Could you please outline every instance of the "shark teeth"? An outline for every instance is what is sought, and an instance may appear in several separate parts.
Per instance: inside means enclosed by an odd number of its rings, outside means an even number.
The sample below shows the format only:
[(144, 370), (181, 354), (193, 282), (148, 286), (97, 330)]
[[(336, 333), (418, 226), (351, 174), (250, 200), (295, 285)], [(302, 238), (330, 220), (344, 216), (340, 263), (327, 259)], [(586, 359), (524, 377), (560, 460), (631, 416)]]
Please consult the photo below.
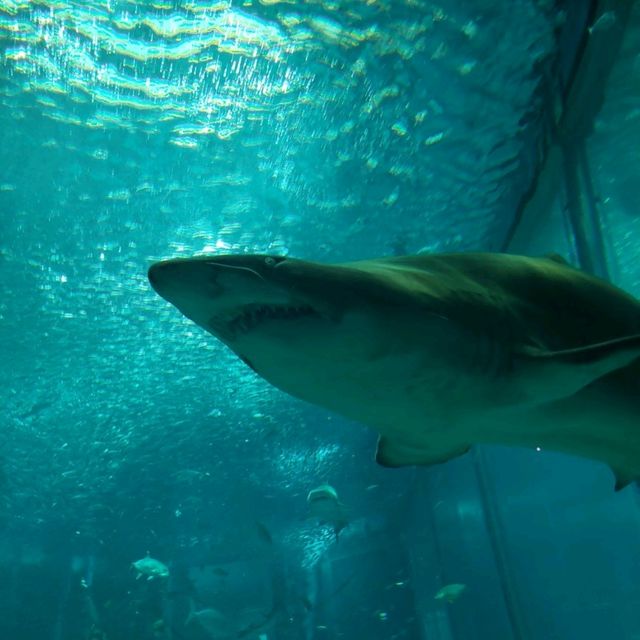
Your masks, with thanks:
[(296, 319), (304, 317), (311, 317), (320, 315), (310, 306), (306, 305), (291, 306), (279, 305), (252, 305), (244, 308), (240, 314), (235, 316), (228, 324), (228, 328), (233, 334), (245, 333), (254, 329), (263, 322), (273, 320), (279, 320)]

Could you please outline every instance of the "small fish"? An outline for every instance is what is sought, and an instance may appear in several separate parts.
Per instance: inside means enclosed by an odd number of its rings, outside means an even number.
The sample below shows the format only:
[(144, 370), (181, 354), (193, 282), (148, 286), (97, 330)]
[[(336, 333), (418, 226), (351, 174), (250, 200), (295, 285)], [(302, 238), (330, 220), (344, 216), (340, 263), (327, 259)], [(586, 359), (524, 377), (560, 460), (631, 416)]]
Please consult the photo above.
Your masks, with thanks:
[(184, 469), (174, 473), (173, 477), (177, 482), (192, 483), (201, 480), (207, 476), (209, 476), (209, 473), (197, 470), (191, 469)]
[(434, 598), (434, 599), (439, 600), (445, 600), (450, 604), (456, 601), (462, 594), (466, 589), (466, 585), (458, 583), (453, 583), (444, 586), (440, 589), (439, 589)]
[(615, 11), (609, 11), (602, 13), (588, 29), (590, 35), (597, 32), (604, 31), (608, 30), (616, 23), (617, 19)]
[(169, 568), (161, 562), (147, 555), (146, 557), (132, 563), (132, 566), (137, 572), (136, 580), (146, 575), (147, 580), (152, 580), (155, 578), (165, 578), (169, 576)]
[(196, 611), (192, 601), (190, 613), (185, 622), (185, 626), (195, 621), (213, 640), (249, 638), (255, 638), (262, 635), (264, 631), (272, 626), (280, 612), (280, 606), (274, 606), (270, 612), (260, 612), (250, 609), (244, 609), (236, 610), (232, 613), (226, 613), (214, 608), (207, 608)]
[(260, 521), (255, 522), (258, 535), (261, 541), (269, 545), (273, 545), (273, 538), (268, 528), (264, 523)]
[(166, 624), (164, 620), (165, 619), (158, 619), (153, 623), (152, 628), (154, 632), (164, 632), (166, 628)]
[(23, 420), (27, 418), (33, 417), (52, 406), (54, 402), (50, 401), (38, 401), (32, 405), (30, 409), (23, 413), (19, 415), (19, 419)]
[(209, 634), (213, 637), (218, 636), (227, 637), (237, 633), (237, 630), (232, 620), (216, 609), (212, 608), (207, 608), (199, 610), (191, 610), (184, 625), (189, 625), (193, 620), (199, 625)]

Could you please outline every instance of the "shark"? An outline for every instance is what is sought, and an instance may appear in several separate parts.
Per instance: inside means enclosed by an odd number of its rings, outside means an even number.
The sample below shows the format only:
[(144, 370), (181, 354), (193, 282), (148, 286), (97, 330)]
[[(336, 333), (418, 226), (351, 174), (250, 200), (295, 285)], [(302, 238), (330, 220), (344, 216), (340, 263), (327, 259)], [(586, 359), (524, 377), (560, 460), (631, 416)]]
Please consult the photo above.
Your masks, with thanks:
[(317, 518), (320, 524), (327, 524), (332, 526), (336, 541), (338, 540), (340, 532), (349, 525), (349, 519), (347, 510), (345, 506), (340, 500), (336, 491), (331, 485), (323, 484), (311, 490), (307, 496), (307, 503), (310, 517)]
[(260, 376), (286, 393), (371, 427), (379, 434), (375, 460), (385, 467), (440, 464), (466, 453), (474, 444), (492, 444), (553, 450), (606, 463), (614, 472), (616, 491), (640, 477), (640, 302), (616, 286), (571, 266), (559, 256), (533, 257), (508, 254), (469, 252), (389, 257), (345, 263), (327, 264), (280, 256), (256, 254), (213, 255), (164, 260), (151, 265), (147, 276), (156, 292), (194, 322), (220, 340)]

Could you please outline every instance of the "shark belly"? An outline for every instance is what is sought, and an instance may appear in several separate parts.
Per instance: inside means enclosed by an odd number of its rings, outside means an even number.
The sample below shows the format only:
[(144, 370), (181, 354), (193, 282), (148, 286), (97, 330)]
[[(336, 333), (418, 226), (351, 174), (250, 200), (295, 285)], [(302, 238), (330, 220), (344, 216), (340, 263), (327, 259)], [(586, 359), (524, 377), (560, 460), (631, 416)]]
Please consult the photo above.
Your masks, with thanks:
[(418, 350), (392, 354), (373, 360), (337, 358), (330, 367), (324, 367), (321, 360), (309, 359), (308, 355), (267, 348), (262, 345), (261, 349), (252, 349), (251, 365), (258, 374), (274, 386), (288, 394), (368, 426), (380, 434), (380, 442), (385, 444), (386, 453), (382, 454), (379, 444), (376, 460), (386, 466), (427, 465), (443, 462), (466, 452), (479, 436), (477, 418), (481, 415), (487, 402), (480, 390), (494, 390), (493, 380), (479, 377), (470, 365), (463, 371), (455, 367), (425, 367), (425, 354)]
[(486, 396), (496, 395), (496, 376), (482, 376), (469, 365), (469, 369), (425, 369), (423, 354), (411, 353), (370, 362), (353, 363), (341, 369), (310, 366), (307, 357), (264, 351), (251, 362), (258, 373), (273, 385), (291, 395), (373, 428), (380, 436), (376, 460), (385, 466), (430, 465), (445, 462), (467, 452), (472, 444), (497, 444), (553, 450), (606, 462), (616, 475), (617, 488), (621, 488), (640, 475), (640, 363), (634, 363), (599, 379), (567, 398), (537, 405), (492, 406)]

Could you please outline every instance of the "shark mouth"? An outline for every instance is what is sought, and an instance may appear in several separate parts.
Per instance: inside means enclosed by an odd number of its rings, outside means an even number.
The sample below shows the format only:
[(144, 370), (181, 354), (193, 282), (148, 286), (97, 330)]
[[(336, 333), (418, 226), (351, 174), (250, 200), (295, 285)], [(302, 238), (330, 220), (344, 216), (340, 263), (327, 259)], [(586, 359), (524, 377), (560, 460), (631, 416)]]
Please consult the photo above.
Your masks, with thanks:
[(285, 305), (268, 305), (256, 304), (243, 307), (241, 311), (230, 318), (229, 315), (223, 316), (213, 316), (208, 323), (214, 333), (234, 338), (253, 330), (265, 322), (276, 320), (287, 320), (314, 317), (321, 317), (310, 305), (289, 306)]

